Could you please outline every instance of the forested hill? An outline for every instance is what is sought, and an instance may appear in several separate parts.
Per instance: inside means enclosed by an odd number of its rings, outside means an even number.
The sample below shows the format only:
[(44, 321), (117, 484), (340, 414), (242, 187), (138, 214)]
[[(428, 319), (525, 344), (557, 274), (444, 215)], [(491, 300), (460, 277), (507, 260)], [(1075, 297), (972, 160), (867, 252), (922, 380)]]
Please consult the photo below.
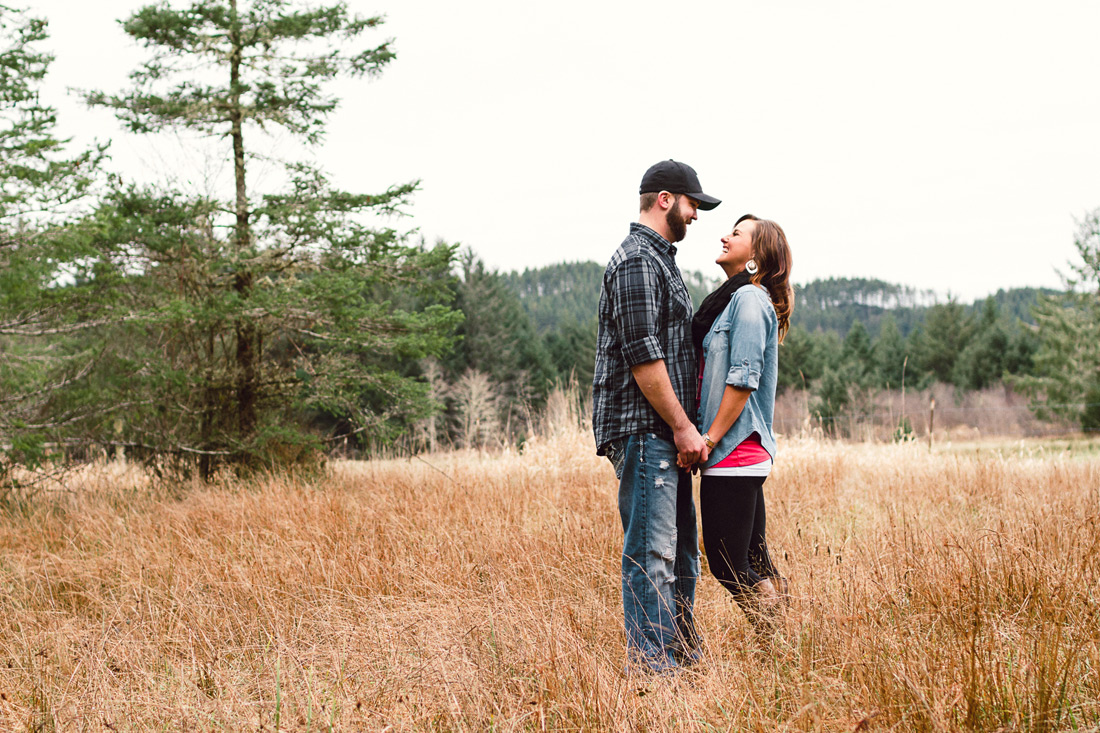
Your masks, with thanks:
[[(517, 293), (536, 328), (541, 332), (555, 330), (567, 323), (583, 324), (595, 318), (603, 274), (605, 266), (590, 261), (558, 264), (540, 268), (501, 274), (508, 285)], [(700, 272), (684, 271), (683, 276), (696, 306), (717, 285), (717, 281), (704, 277)]]
[[(907, 335), (924, 321), (927, 309), (937, 302), (936, 293), (873, 279), (857, 278), (830, 278), (796, 285), (796, 305), (793, 323), (809, 331), (835, 331), (843, 337), (856, 321), (861, 321), (870, 335), (877, 337), (883, 317), (888, 313), (892, 314), (902, 335)], [(502, 274), (503, 278), (519, 297), (539, 332), (553, 331), (568, 323), (583, 324), (595, 319), (604, 266), (594, 262), (572, 262)], [(1038, 294), (1055, 292), (1033, 288), (1018, 288), (999, 291), (992, 296), (1002, 317), (1033, 323), (1030, 310)], [(684, 271), (683, 275), (696, 307), (718, 283), (696, 271)], [(968, 305), (967, 311), (976, 312), (983, 306), (985, 298)]]
[[(856, 321), (862, 322), (869, 334), (877, 338), (883, 320), (887, 314), (892, 315), (902, 336), (906, 336), (923, 323), (929, 308), (944, 300), (930, 290), (920, 290), (875, 279), (853, 278), (830, 278), (796, 286), (796, 305), (792, 322), (810, 331), (834, 331), (844, 336)], [(1054, 294), (1055, 290), (1035, 288), (1015, 288), (1010, 290), (1001, 289), (991, 296), (999, 315), (1011, 322), (1018, 319), (1026, 323), (1035, 323), (1031, 310), (1040, 294)], [(969, 315), (980, 312), (988, 298), (983, 298), (968, 304), (965, 310)]]
[[(1040, 344), (1032, 309), (1040, 306), (1055, 314), (1061, 306), (1037, 299), (1040, 294), (1056, 291), (1025, 288), (1003, 290), (967, 305), (952, 298), (938, 298), (935, 293), (867, 278), (830, 278), (795, 285), (796, 303), (791, 328), (782, 346), (777, 386), (780, 392), (793, 387), (809, 391), (811, 412), (831, 431), (837, 430), (838, 421), (865, 409), (862, 399), (876, 390), (897, 389), (902, 383), (918, 390), (937, 381), (964, 391), (984, 389), (1005, 379), (1031, 379), (1035, 372), (1035, 356)], [(511, 314), (529, 314), (523, 332), (514, 328), (501, 336), (503, 307), (494, 307), (485, 324), (494, 333), (491, 344), (543, 345), (519, 361), (516, 374), (536, 374), (543, 364), (560, 379), (575, 377), (578, 384), (591, 384), (595, 356), (596, 316), (604, 266), (594, 262), (575, 262), (512, 273), (488, 273), (504, 296), (511, 297)], [(718, 284), (695, 272), (683, 273), (696, 305)], [(475, 280), (467, 273), (461, 287), (472, 288)], [(476, 320), (466, 306), (466, 330)]]

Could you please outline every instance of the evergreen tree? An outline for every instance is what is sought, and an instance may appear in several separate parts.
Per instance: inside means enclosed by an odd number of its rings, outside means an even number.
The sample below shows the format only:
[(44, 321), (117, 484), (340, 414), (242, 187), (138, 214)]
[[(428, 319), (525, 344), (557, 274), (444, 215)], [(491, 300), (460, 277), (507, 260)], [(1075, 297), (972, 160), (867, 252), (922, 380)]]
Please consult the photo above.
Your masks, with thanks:
[(898, 328), (896, 321), (891, 314), (887, 314), (882, 323), (879, 337), (874, 346), (874, 365), (877, 376), (877, 385), (885, 389), (900, 389), (907, 378), (911, 378), (910, 365), (908, 361), (909, 349)]
[(0, 35), (5, 47), (0, 53), (0, 192), (0, 220), (4, 227), (2, 245), (6, 254), (12, 252), (20, 236), (18, 220), (27, 227), (47, 221), (40, 215), (64, 212), (67, 205), (83, 196), (94, 179), (95, 170), (105, 148), (101, 147), (71, 157), (66, 150), (66, 141), (55, 136), (56, 110), (41, 103), (38, 87), (45, 77), (53, 56), (41, 51), (37, 45), (47, 39), (47, 22), (43, 19), (29, 16), (23, 11), (0, 5)]
[(813, 361), (814, 351), (814, 337), (800, 325), (796, 324), (791, 326), (779, 347), (777, 385), (777, 390), (780, 394), (789, 389), (799, 389), (810, 386), (815, 379), (820, 376), (820, 371)]
[(446, 361), (447, 371), (456, 382), (466, 373), (475, 372), (485, 377), (496, 391), (498, 398), (493, 404), (504, 412), (499, 423), (517, 431), (532, 406), (541, 406), (557, 373), (543, 339), (536, 331), (519, 298), (502, 277), (490, 269), (470, 250), (461, 255), (461, 274), (456, 286), (456, 304), (464, 315), (464, 321), (459, 329), (460, 342), (454, 352)]
[(814, 379), (823, 376), (827, 367), (837, 371), (843, 362), (843, 343), (838, 333), (834, 331), (823, 331), (814, 333), (813, 352), (812, 361), (814, 365), (812, 371)]
[[(352, 16), (343, 4), (303, 9), (290, 0), (198, 0), (182, 10), (164, 4), (142, 7), (122, 24), (125, 31), (151, 51), (151, 58), (130, 76), (135, 86), (124, 94), (87, 93), (88, 104), (111, 108), (132, 132), (150, 133), (172, 128), (191, 129), (226, 141), (233, 168), (233, 196), (226, 202), (132, 189), (117, 192), (83, 233), (111, 264), (125, 253), (131, 262), (110, 274), (128, 285), (150, 351), (158, 355), (124, 390), (149, 403), (160, 419), (126, 427), (130, 439), (160, 450), (181, 450), (202, 455), (202, 472), (209, 473), (217, 456), (244, 463), (293, 457), (299, 449), (279, 447), (312, 442), (291, 418), (319, 412), (337, 417), (374, 440), (382, 438), (426, 406), (425, 385), (397, 365), (443, 352), (460, 317), (443, 304), (447, 290), (438, 273), (448, 271), (454, 248), (412, 246), (394, 229), (371, 226), (367, 217), (400, 212), (418, 185), (413, 181), (370, 196), (335, 189), (321, 172), (300, 163), (287, 163), (289, 190), (257, 196), (247, 172), (256, 155), (251, 142), (276, 126), (311, 144), (319, 143), (336, 100), (325, 93), (325, 83), (341, 76), (375, 75), (394, 58), (390, 40), (363, 50), (351, 50), (360, 36), (381, 24), (381, 18)], [(395, 305), (395, 293), (404, 301), (432, 303), (422, 308), (401, 309)], [(169, 401), (153, 390), (165, 383), (178, 387)]]
[(1088, 213), (1079, 225), (1075, 245), (1080, 261), (1070, 263), (1071, 274), (1065, 278), (1067, 293), (1041, 298), (1033, 311), (1038, 325), (1039, 346), (1034, 356), (1034, 374), (1020, 378), (1017, 383), (1033, 397), (1032, 406), (1038, 416), (1044, 418), (1053, 415), (1078, 421), (1084, 429), (1100, 429), (1100, 410), (1096, 407), (1100, 399), (1100, 207)]
[(919, 367), (938, 381), (945, 383), (952, 383), (954, 366), (958, 356), (970, 340), (973, 327), (970, 317), (966, 313), (965, 308), (953, 299), (949, 299), (947, 303), (934, 305), (927, 312), (924, 327), (913, 339), (914, 350)]
[(66, 216), (73, 215), (72, 205), (86, 196), (104, 151), (102, 146), (72, 156), (67, 150), (67, 141), (55, 137), (56, 113), (40, 101), (38, 89), (53, 58), (38, 47), (47, 37), (46, 21), (0, 4), (0, 145), (0, 484), (8, 482), (13, 464), (35, 465), (45, 458), (44, 441), (63, 419), (43, 412), (59, 388), (83, 379), (96, 357), (92, 352), (69, 343), (67, 336), (83, 328), (77, 321), (95, 305), (72, 286), (73, 273), (69, 265), (85, 253), (69, 249), (57, 233)]
[(1035, 345), (1018, 323), (1013, 326), (1007, 324), (994, 298), (989, 296), (975, 325), (971, 339), (959, 355), (955, 365), (952, 380), (959, 388), (973, 390), (985, 388), (999, 381), (1007, 375), (1028, 373)]
[(597, 322), (595, 318), (591, 318), (583, 324), (572, 321), (564, 322), (557, 330), (546, 333), (546, 346), (558, 375), (558, 380), (567, 381), (571, 376), (584, 391), (591, 388), (594, 372), (597, 338)]
[(842, 353), (842, 360), (851, 365), (851, 373), (857, 377), (856, 381), (859, 387), (867, 386), (872, 378), (874, 373), (873, 352), (871, 340), (862, 322), (858, 321), (853, 324), (845, 338)]
[(843, 418), (849, 413), (852, 402), (852, 386), (859, 376), (850, 363), (843, 358), (844, 346), (838, 334), (832, 330), (816, 334), (812, 361), (820, 371), (814, 382), (813, 392), (816, 400), (810, 405), (811, 412), (821, 423), (826, 432), (831, 435), (840, 435), (845, 433)]
[(827, 434), (837, 436), (847, 434), (845, 419), (850, 415), (854, 406), (854, 394), (859, 376), (853, 363), (845, 362), (837, 366), (826, 365), (814, 391), (816, 398), (811, 405), (811, 412), (819, 421)]

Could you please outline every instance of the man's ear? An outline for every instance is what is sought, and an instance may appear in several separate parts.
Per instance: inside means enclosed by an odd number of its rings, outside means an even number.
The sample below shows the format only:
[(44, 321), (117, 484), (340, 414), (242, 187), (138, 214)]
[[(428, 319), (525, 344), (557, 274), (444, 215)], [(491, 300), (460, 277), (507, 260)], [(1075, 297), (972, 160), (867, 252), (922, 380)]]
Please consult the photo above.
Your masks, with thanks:
[(667, 191), (662, 191), (658, 193), (657, 204), (663, 209), (671, 209), (675, 202), (675, 195)]

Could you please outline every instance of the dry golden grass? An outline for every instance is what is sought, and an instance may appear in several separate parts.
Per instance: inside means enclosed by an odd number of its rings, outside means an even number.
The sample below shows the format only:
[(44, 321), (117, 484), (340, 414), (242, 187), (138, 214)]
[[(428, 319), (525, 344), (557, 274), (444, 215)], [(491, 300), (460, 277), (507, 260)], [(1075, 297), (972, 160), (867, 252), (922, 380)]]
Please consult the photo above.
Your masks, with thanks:
[(325, 479), (285, 479), (178, 488), (170, 495), (124, 464), (98, 466), (71, 480), (67, 491), (10, 500), (0, 519), (0, 727), (6, 730), (160, 729), (515, 730), (895, 730), (899, 731), (1096, 730), (1100, 720), (1100, 459), (1033, 449), (931, 454), (921, 445), (850, 445), (788, 440), (767, 488), (772, 546), (797, 598), (774, 650), (757, 651), (741, 614), (708, 574), (700, 582), (697, 611), (708, 654), (696, 670), (671, 680), (624, 678), (618, 571), (621, 539), (612, 471), (584, 434), (567, 432), (529, 444), (523, 455), (445, 454), (426, 458), (335, 464)]

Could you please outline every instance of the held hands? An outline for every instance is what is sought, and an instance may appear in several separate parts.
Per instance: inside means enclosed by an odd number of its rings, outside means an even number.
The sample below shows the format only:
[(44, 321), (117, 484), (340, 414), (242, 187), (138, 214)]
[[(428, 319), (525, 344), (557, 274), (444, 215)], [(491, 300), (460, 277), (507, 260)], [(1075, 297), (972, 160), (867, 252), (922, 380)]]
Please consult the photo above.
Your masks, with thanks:
[(706, 443), (694, 425), (689, 424), (685, 427), (674, 431), (674, 440), (678, 451), (677, 464), (680, 468), (687, 470), (692, 469), (698, 464), (703, 463), (707, 460), (709, 453)]
[(684, 471), (689, 471), (694, 474), (698, 472), (700, 463), (684, 463), (684, 454), (678, 454), (677, 459), (677, 466)]

